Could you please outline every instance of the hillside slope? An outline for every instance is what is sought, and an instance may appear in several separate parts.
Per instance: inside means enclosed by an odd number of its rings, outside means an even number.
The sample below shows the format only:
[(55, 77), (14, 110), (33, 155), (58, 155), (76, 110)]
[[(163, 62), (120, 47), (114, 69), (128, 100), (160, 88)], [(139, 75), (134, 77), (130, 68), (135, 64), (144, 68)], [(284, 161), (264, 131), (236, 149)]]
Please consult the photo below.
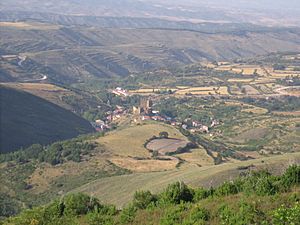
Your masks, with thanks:
[[(231, 32), (208, 33), (173, 29), (129, 29), (71, 26), (55, 26), (43, 23), (23, 22), (25, 23), (2, 23), (0, 43), (0, 55), (1, 75), (0, 81), (24, 81), (40, 79), (42, 75), (47, 75), (48, 79), (55, 83), (72, 83), (92, 78), (103, 78), (124, 77), (134, 73), (139, 73), (145, 71), (151, 71), (162, 68), (173, 68), (208, 60), (228, 61), (233, 59), (263, 55), (273, 52), (300, 51), (299, 37), (300, 33), (298, 29), (268, 29), (259, 31), (243, 30)], [(25, 61), (20, 60), (25, 57)]]
[(54, 104), (44, 100), (31, 94), (0, 86), (1, 98), (1, 127), (0, 148), (0, 152), (6, 152), (15, 150), (19, 148), (28, 146), (35, 143), (47, 144), (56, 141), (71, 138), (94, 130), (88, 122), (76, 115)]

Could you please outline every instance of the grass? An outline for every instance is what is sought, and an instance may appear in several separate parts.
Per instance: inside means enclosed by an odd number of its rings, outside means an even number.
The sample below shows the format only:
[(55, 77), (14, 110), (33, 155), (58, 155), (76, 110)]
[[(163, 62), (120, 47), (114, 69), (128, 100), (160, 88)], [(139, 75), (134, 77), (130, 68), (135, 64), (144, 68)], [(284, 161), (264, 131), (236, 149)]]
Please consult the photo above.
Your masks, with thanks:
[(127, 127), (121, 130), (112, 131), (103, 137), (99, 138), (97, 141), (102, 144), (111, 152), (116, 155), (124, 156), (139, 157), (149, 157), (150, 153), (144, 146), (147, 140), (154, 136), (159, 136), (159, 133), (165, 131), (169, 133), (169, 138), (176, 138), (186, 140), (186, 139), (178, 130), (171, 126), (164, 124), (158, 123), (154, 123), (150, 122), (152, 123), (148, 123), (136, 126)]
[(288, 154), (279, 156), (267, 157), (248, 161), (223, 164), (216, 166), (206, 166), (201, 167), (190, 165), (169, 171), (145, 173), (136, 173), (128, 175), (110, 177), (97, 180), (74, 190), (73, 192), (83, 192), (99, 198), (102, 202), (107, 203), (115, 204), (120, 207), (124, 206), (132, 199), (133, 195), (136, 190), (150, 190), (155, 193), (162, 191), (168, 184), (178, 181), (183, 181), (193, 187), (197, 187), (201, 186), (208, 187), (211, 185), (217, 185), (228, 179), (236, 177), (239, 173), (238, 168), (242, 166), (246, 166), (253, 165), (258, 167), (267, 168), (275, 171), (282, 170), (293, 160), (300, 160), (300, 153), (296, 153), (292, 154)]

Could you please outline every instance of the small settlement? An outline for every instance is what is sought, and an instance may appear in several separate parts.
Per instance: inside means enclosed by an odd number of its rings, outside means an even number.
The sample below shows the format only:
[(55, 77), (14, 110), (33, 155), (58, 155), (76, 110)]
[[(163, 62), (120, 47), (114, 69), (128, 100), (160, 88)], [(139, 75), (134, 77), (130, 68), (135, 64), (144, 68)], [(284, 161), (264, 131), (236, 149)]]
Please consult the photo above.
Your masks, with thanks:
[[(137, 106), (133, 106), (132, 109), (127, 109), (121, 106), (117, 105), (113, 111), (109, 111), (105, 114), (107, 115), (105, 121), (99, 119), (91, 123), (97, 131), (104, 131), (110, 129), (112, 123), (117, 121), (121, 119), (122, 117), (131, 116), (133, 122), (137, 123), (140, 121), (146, 121), (150, 120), (162, 122), (190, 131), (192, 133), (209, 133), (212, 128), (220, 124), (221, 123), (217, 119), (211, 118), (211, 122), (210, 125), (205, 125), (198, 121), (187, 118), (182, 121), (178, 121), (176, 118), (172, 118), (162, 114), (158, 111), (153, 109), (153, 102), (151, 97), (144, 97), (140, 99), (140, 104)], [(118, 87), (111, 92), (120, 97), (125, 97), (129, 96), (128, 91), (120, 87)]]

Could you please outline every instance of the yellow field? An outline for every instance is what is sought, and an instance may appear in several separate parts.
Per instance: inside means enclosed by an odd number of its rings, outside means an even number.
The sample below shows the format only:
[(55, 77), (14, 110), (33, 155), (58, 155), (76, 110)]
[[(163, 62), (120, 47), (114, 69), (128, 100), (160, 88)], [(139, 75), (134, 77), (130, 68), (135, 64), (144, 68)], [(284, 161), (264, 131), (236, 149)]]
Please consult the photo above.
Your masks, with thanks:
[(185, 95), (189, 93), (195, 95), (205, 95), (214, 94), (229, 95), (228, 90), (226, 86), (216, 87), (218, 86), (210, 86), (208, 87), (196, 87), (185, 89), (180, 90), (176, 91), (176, 94), (181, 95)]
[(176, 165), (178, 164), (179, 160), (175, 158), (173, 158), (170, 160), (156, 160), (152, 159), (138, 160), (132, 158), (126, 157), (114, 157), (111, 159), (109, 159), (109, 161), (122, 168), (124, 168), (134, 172), (149, 172), (164, 171), (168, 170), (175, 169)]
[(252, 79), (241, 79), (235, 78), (237, 79), (229, 79), (228, 82), (237, 83), (248, 83), (254, 80)]
[(257, 68), (256, 67), (252, 68), (254, 67), (250, 68), (245, 68), (247, 67), (243, 68), (242, 67), (243, 71), (242, 74), (245, 75), (253, 75), (257, 70)]
[(237, 73), (242, 73), (243, 71), (243, 69), (239, 68), (232, 68), (232, 70), (231, 68), (232, 72)]
[(149, 157), (150, 155), (147, 149), (144, 147), (144, 143), (150, 138), (155, 135), (158, 136), (160, 132), (165, 131), (169, 133), (169, 137), (179, 139), (186, 140), (186, 137), (181, 134), (178, 130), (171, 126), (165, 124), (155, 123), (148, 123), (143, 125), (130, 127), (120, 130), (113, 131), (109, 133), (105, 136), (98, 139), (97, 141), (102, 144), (111, 152), (116, 155), (124, 156), (139, 157)]
[(177, 155), (180, 158), (190, 163), (195, 164), (198, 166), (207, 166), (214, 165), (214, 160), (206, 153), (205, 149), (201, 148), (197, 148), (199, 149), (194, 149), (190, 152)]
[(267, 109), (253, 106), (253, 107), (247, 109), (243, 109), (242, 112), (248, 112), (256, 114), (264, 114), (268, 112), (268, 111)]
[(25, 29), (32, 30), (30, 29), (45, 30), (54, 29), (58, 29), (61, 27), (57, 25), (44, 24), (42, 23), (35, 23), (17, 22), (0, 22), (0, 27), (11, 27), (19, 29)]
[(217, 71), (228, 71), (232, 70), (232, 67), (230, 66), (220, 66), (214, 69)]

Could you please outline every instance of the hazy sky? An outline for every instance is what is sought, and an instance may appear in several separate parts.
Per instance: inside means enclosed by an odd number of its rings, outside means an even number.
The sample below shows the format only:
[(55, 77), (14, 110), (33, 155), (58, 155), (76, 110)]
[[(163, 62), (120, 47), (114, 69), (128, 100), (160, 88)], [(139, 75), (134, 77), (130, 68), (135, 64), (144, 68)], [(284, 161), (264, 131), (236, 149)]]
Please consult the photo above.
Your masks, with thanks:
[(234, 7), (246, 9), (249, 8), (265, 8), (263, 9), (271, 8), (275, 9), (274, 8), (278, 9), (287, 8), (300, 10), (300, 0), (142, 0), (144, 1), (162, 3), (175, 4), (173, 3), (178, 4), (201, 5), (206, 5), (210, 6), (211, 5), (225, 7)]

